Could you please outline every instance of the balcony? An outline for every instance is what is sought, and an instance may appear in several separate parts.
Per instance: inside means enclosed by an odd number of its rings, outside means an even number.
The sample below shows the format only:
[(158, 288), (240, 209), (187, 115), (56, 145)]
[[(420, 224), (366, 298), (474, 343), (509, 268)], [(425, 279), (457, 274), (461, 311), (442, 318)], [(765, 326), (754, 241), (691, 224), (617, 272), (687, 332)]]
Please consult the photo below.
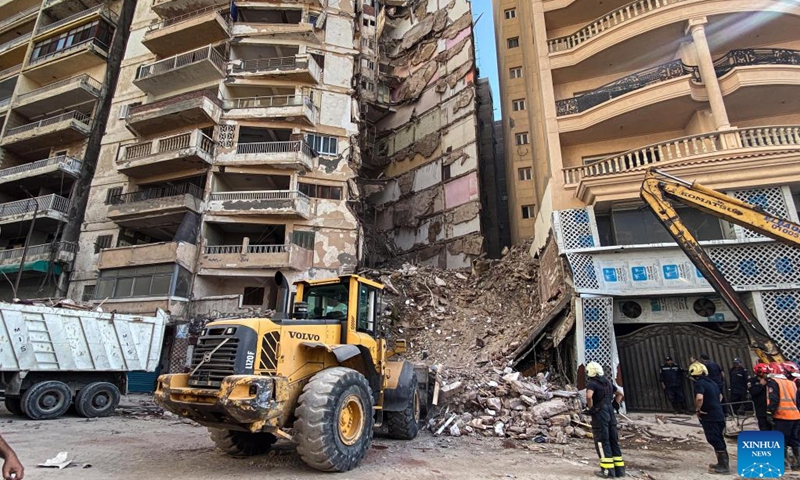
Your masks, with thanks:
[[(50, 268), (50, 263), (63, 264), (70, 264), (74, 259), (77, 248), (76, 243), (66, 242), (57, 242), (31, 246), (29, 247), (26, 253), (23, 248), (17, 248), (4, 250), (0, 250), (0, 272), (6, 273), (18, 271), (23, 255), (23, 251), (25, 254), (25, 263), (24, 270), (31, 271), (29, 270), (40, 271), (46, 274)], [(60, 273), (62, 267), (58, 265), (52, 271), (57, 274)]]
[(201, 90), (130, 108), (126, 121), (128, 128), (139, 136), (153, 136), (161, 132), (174, 130), (180, 128), (189, 128), (201, 125), (210, 125), (218, 123), (222, 113), (221, 107), (222, 103), (215, 94), (207, 90)]
[(0, 57), (9, 54), (15, 53), (14, 57), (20, 57), (20, 60), (24, 59), (25, 49), (32, 36), (31, 32), (27, 32), (17, 37), (0, 45)]
[(306, 195), (298, 191), (282, 191), (243, 191), (215, 192), (211, 193), (207, 208), (207, 213), (221, 215), (248, 215), (294, 217), (309, 219), (311, 215), (310, 201)]
[(63, 181), (63, 176), (77, 178), (81, 170), (82, 164), (80, 160), (70, 157), (62, 155), (0, 170), (0, 185), (16, 183), (33, 188), (37, 186), (56, 184), (57, 185), (59, 181)]
[(218, 43), (229, 38), (228, 23), (228, 14), (229, 4), (206, 7), (184, 14), (168, 18), (162, 21), (149, 26), (141, 43), (152, 52), (163, 57), (198, 48), (200, 46)]
[(196, 262), (197, 249), (195, 245), (183, 242), (164, 242), (150, 244), (110, 248), (101, 250), (97, 266), (99, 270), (113, 269), (129, 267), (163, 264), (179, 264), (191, 272), (194, 272), (194, 266)]
[(0, 81), (10, 77), (18, 75), (20, 72), (23, 64), (19, 64), (8, 68), (0, 70)]
[(269, 23), (247, 22), (238, 22), (233, 24), (231, 33), (233, 37), (255, 37), (262, 38), (266, 40), (275, 40), (285, 42), (305, 42), (313, 44), (321, 44), (320, 38), (318, 37), (312, 24), (303, 22), (297, 23)]
[(62, 78), (72, 76), (106, 64), (108, 55), (109, 47), (105, 42), (97, 38), (92, 38), (53, 52), (30, 59), (24, 74), (40, 84), (45, 84), (55, 78)]
[(22, 24), (35, 19), (39, 11), (39, 6), (37, 5), (20, 12), (13, 14), (6, 18), (0, 20), (0, 32), (14, 27), (18, 27)]
[(285, 245), (223, 245), (205, 246), (199, 262), (199, 275), (237, 276), (263, 274), (279, 269), (288, 269), (302, 271), (311, 267), (313, 260), (313, 251), (305, 249), (293, 244)]
[(151, 5), (151, 9), (162, 18), (171, 18), (198, 10), (199, 8), (214, 7), (220, 8), (225, 7), (229, 7), (229, 3), (218, 0), (152, 0)]
[(175, 172), (193, 169), (203, 170), (210, 166), (213, 160), (215, 146), (214, 141), (199, 130), (194, 130), (179, 134), (130, 145), (123, 146), (117, 164), (117, 170), (131, 177), (138, 178), (151, 176), (166, 172)]
[(74, 105), (80, 105), (97, 99), (100, 95), (103, 87), (101, 83), (87, 74), (77, 76), (49, 84), (29, 92), (17, 95), (14, 108), (16, 112), (28, 117), (33, 117), (57, 110), (62, 110)]
[(9, 108), (11, 100), (11, 97), (0, 100), (0, 116), (4, 116), (7, 112)]
[(280, 142), (237, 143), (235, 152), (227, 153), (218, 153), (216, 160), (217, 165), (236, 166), (268, 166), (280, 168), (305, 169), (309, 170), (313, 168), (313, 153), (309, 145), (302, 141), (288, 141)]
[(318, 111), (310, 96), (304, 95), (279, 95), (277, 96), (252, 97), (229, 99), (223, 100), (223, 107), (226, 111), (225, 117), (231, 119), (250, 119), (254, 118), (279, 120), (302, 123), (312, 126), (317, 123)]
[(319, 83), (322, 70), (312, 56), (305, 54), (285, 57), (245, 60), (236, 60), (229, 63), (229, 74), (235, 78), (234, 83), (237, 79), (246, 80), (278, 80), (290, 82)]
[(100, 5), (74, 13), (52, 23), (45, 25), (39, 25), (36, 31), (35, 39), (38, 39), (46, 34), (60, 30), (66, 30), (79, 24), (90, 22), (103, 17), (109, 24), (116, 25), (118, 21), (118, 16), (105, 5)]
[(153, 188), (111, 197), (107, 215), (109, 219), (122, 226), (136, 229), (148, 234), (153, 231), (173, 233), (187, 212), (200, 213), (201, 209), (203, 192), (201, 188), (190, 184), (178, 185)]
[(69, 200), (58, 195), (53, 194), (0, 204), (0, 225), (31, 221), (35, 215), (37, 228), (49, 225), (60, 222), (66, 222), (68, 219)]
[(778, 177), (784, 184), (800, 180), (800, 165), (796, 160), (800, 147), (800, 126), (771, 126), (737, 129), (684, 137), (643, 147), (612, 156), (587, 165), (562, 169), (563, 180), (567, 189), (574, 189), (576, 197), (588, 204), (638, 198), (639, 191), (645, 168), (657, 167), (695, 180), (713, 188), (743, 188), (755, 184), (772, 184)]
[(91, 130), (92, 119), (86, 115), (77, 111), (72, 111), (60, 115), (17, 127), (8, 129), (0, 144), (12, 150), (19, 150), (40, 149), (47, 146), (54, 146), (72, 143), (87, 138)]
[(218, 82), (225, 78), (225, 68), (223, 55), (214, 48), (209, 46), (161, 60), (157, 62), (143, 65), (139, 68), (136, 78), (133, 82), (140, 90), (155, 95), (163, 95), (176, 90), (194, 86), (199, 86), (213, 82)]

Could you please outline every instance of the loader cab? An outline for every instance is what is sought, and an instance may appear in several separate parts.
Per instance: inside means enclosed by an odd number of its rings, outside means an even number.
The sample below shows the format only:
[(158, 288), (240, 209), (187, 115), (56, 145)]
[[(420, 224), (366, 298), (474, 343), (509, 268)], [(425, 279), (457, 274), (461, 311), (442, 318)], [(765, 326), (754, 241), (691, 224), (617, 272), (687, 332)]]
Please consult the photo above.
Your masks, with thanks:
[[(353, 330), (375, 337), (377, 332), (378, 320), (381, 310), (382, 293), (383, 285), (356, 275), (346, 275), (334, 279), (302, 281), (296, 283), (295, 306), (300, 305), (307, 310), (307, 318), (314, 320), (334, 320), (341, 321), (346, 330)], [(297, 318), (296, 314), (292, 316)]]

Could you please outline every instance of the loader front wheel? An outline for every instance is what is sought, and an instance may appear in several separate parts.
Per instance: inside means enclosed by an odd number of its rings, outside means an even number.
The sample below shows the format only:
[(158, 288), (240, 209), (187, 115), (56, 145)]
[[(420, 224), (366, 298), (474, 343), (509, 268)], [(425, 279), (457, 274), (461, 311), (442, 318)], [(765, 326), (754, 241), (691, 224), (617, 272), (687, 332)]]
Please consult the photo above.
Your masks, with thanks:
[(419, 423), (421, 411), (421, 405), (419, 391), (417, 388), (417, 379), (415, 374), (412, 378), (411, 387), (413, 392), (403, 411), (385, 412), (388, 430), (388, 434), (391, 438), (403, 440), (411, 440), (417, 437), (419, 429)]
[(69, 387), (65, 383), (58, 381), (44, 381), (35, 384), (26, 391), (21, 398), (21, 406), (22, 412), (32, 420), (45, 420), (57, 418), (64, 414), (69, 408), (72, 402), (72, 393)]
[(86, 418), (105, 417), (111, 414), (120, 402), (120, 391), (115, 385), (107, 382), (96, 382), (88, 385), (80, 390), (75, 399), (75, 407), (78, 414)]
[(212, 440), (217, 448), (225, 454), (230, 456), (239, 457), (259, 455), (267, 453), (278, 439), (271, 433), (256, 433), (213, 428), (208, 428)]
[(21, 403), (21, 399), (18, 397), (8, 397), (8, 396), (4, 398), (4, 403), (7, 410), (11, 413), (15, 415), (22, 415)]
[(297, 449), (303, 461), (311, 467), (320, 471), (337, 472), (349, 471), (357, 466), (366, 455), (373, 437), (373, 403), (371, 390), (365, 377), (357, 371), (342, 367), (335, 367), (318, 372), (304, 387), (296, 413), (297, 419), (294, 424)]

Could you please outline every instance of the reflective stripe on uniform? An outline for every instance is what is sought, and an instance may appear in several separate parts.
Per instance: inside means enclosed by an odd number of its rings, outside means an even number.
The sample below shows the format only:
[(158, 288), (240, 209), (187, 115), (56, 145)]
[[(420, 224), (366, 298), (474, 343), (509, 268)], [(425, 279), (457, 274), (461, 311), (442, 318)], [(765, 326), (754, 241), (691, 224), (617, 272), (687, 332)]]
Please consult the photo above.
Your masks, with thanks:
[(600, 467), (606, 469), (613, 469), (615, 465), (614, 466), (614, 461), (610, 458), (601, 458), (600, 461)]
[(773, 380), (778, 384), (779, 390), (779, 401), (778, 406), (774, 413), (774, 418), (782, 420), (800, 420), (800, 412), (796, 406), (797, 387), (794, 382), (787, 379), (782, 379), (776, 378)]
[(613, 462), (615, 467), (621, 467), (625, 466), (624, 463), (623, 459), (620, 455), (620, 457), (613, 457)]

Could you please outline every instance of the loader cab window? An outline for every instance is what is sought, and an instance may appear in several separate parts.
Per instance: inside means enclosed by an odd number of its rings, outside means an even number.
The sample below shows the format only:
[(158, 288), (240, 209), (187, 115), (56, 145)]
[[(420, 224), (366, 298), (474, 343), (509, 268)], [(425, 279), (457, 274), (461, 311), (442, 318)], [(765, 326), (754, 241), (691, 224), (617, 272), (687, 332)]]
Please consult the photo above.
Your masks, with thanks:
[(375, 329), (379, 304), (379, 292), (374, 288), (363, 284), (359, 284), (358, 309), (357, 330), (371, 335), (375, 335)]
[(347, 317), (348, 289), (346, 285), (338, 284), (330, 285), (310, 286), (305, 289), (304, 296), (304, 301), (308, 303), (309, 315), (312, 318), (316, 318), (343, 319)]

